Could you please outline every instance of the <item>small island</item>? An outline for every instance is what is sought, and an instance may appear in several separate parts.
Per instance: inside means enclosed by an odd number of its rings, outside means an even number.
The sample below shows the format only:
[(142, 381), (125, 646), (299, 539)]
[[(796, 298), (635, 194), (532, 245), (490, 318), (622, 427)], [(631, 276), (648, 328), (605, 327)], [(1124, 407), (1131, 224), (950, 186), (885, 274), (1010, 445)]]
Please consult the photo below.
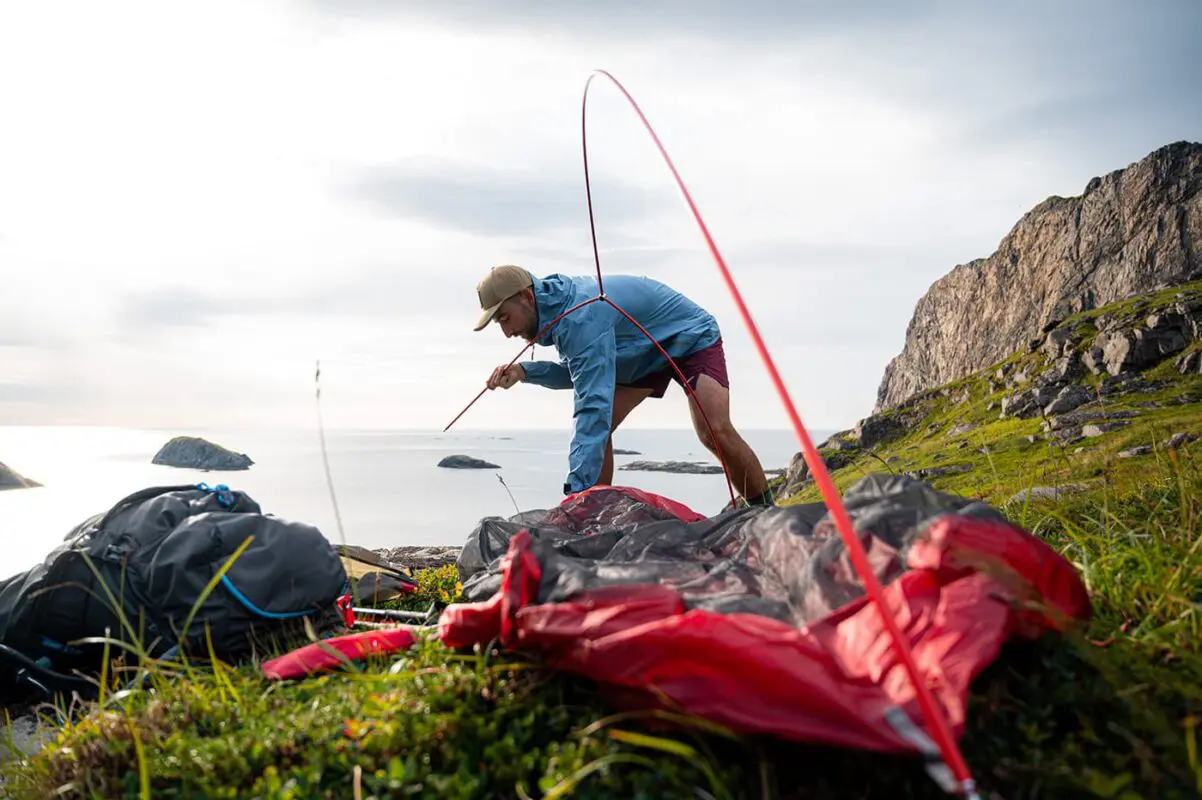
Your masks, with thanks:
[(36, 488), (41, 486), (41, 484), (25, 477), (8, 467), (4, 463), (0, 462), (0, 491), (13, 489), (30, 488)]
[(151, 460), (154, 464), (186, 469), (211, 470), (246, 470), (255, 462), (244, 453), (238, 453), (199, 437), (177, 436), (168, 441), (155, 455)]
[(613, 455), (640, 455), (642, 454), (638, 451), (619, 448), (613, 448)]
[(669, 461), (634, 461), (617, 468), (626, 471), (642, 471), (665, 472), (679, 474), (720, 474), (724, 472), (721, 466), (705, 464), (701, 462)]
[(456, 454), (448, 456), (442, 459), (438, 464), (438, 467), (454, 469), (498, 469), (499, 465), (469, 456)]

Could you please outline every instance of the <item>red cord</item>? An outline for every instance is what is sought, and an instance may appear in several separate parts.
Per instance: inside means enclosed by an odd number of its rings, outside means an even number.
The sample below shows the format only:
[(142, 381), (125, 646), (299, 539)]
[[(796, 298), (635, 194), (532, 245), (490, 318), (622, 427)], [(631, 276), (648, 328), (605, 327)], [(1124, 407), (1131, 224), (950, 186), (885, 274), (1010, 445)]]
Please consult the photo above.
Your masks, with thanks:
[[(528, 350), (533, 346), (535, 341), (554, 325), (569, 314), (585, 306), (603, 299), (599, 297), (593, 297), (570, 308), (559, 315), (540, 330), (526, 346), (521, 349), (509, 363), (507, 367), (511, 366)], [(487, 386), (443, 429), (444, 433), (448, 430), (488, 391)]]
[[(728, 470), (723, 459), (720, 445), (694, 391), (688, 384), (681, 370), (656, 339), (628, 313), (606, 296), (600, 295), (581, 302), (561, 313), (539, 331), (534, 338), (535, 341), (554, 325), (570, 314), (594, 302), (604, 301), (638, 328), (666, 358), (679, 378), (684, 389), (696, 403), (704, 421), (711, 440), (718, 452), (717, 457), (722, 462), (732, 506), (735, 504), (735, 495)], [(448, 430), (489, 390), (485, 387), (442, 431)], [(511, 366), (535, 343), (531, 340), (506, 366)]]
[[(694, 391), (689, 385), (687, 380), (675, 362), (654, 337), (628, 313), (606, 296), (602, 299), (638, 328), (656, 347), (662, 355), (666, 358), (678, 377), (682, 386), (694, 401), (705, 423), (711, 441), (717, 451), (716, 455), (723, 467), (732, 507), (735, 503), (735, 495), (729, 472), (722, 454), (721, 447), (701, 404)], [(747, 487), (743, 487), (744, 493)]]
[(595, 70), (587, 79), (584, 91), (586, 105), (589, 85), (598, 74), (606, 76), (625, 97), (640, 119), (674, 178), (749, 331), (758, 352), (784, 405), (799, 441), (805, 459), (872, 601), (878, 610), (915, 689), (923, 714), (934, 729), (935, 738), (944, 759), (958, 780), (965, 794), (975, 795), (974, 782), (947, 722), (919, 671), (908, 643), (902, 636), (895, 620), (885, 607), (881, 587), (868, 562), (865, 552), (832, 479), (801, 420), (753, 319), (689, 192), (662, 143), (635, 100), (618, 80), (605, 70)]

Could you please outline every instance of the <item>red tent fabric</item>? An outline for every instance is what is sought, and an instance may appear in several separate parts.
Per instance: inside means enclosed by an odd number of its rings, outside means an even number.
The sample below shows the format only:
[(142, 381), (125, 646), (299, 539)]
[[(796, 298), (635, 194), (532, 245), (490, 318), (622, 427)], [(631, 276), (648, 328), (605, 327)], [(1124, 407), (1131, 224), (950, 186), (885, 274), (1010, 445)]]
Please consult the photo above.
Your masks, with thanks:
[[(571, 535), (523, 514), (512, 530), (492, 530), (492, 537), (509, 535), (507, 551), (487, 569), (465, 577), (481, 586), (480, 601), (448, 606), (438, 623), (442, 642), (455, 648), (499, 638), (504, 647), (537, 654), (550, 667), (577, 673), (650, 703), (662, 703), (744, 732), (878, 751), (935, 753), (909, 681), (876, 610), (860, 590), (837, 535), (819, 505), (777, 509), (746, 509), (708, 518), (664, 498), (629, 488), (608, 488), (572, 498), (543, 518), (573, 519)], [(844, 496), (885, 592), (885, 599), (956, 736), (963, 732), (969, 686), (1010, 637), (1062, 630), (1091, 616), (1087, 590), (1071, 565), (1041, 541), (982, 504), (944, 494), (902, 476), (871, 476)], [(650, 508), (648, 523), (634, 524), (628, 506), (622, 530), (588, 524), (584, 503), (596, 510), (619, 503)], [(601, 559), (583, 549), (594, 536), (615, 543)], [(740, 602), (752, 608), (776, 609), (758, 614), (739, 609)], [(653, 570), (671, 565), (660, 580)]]

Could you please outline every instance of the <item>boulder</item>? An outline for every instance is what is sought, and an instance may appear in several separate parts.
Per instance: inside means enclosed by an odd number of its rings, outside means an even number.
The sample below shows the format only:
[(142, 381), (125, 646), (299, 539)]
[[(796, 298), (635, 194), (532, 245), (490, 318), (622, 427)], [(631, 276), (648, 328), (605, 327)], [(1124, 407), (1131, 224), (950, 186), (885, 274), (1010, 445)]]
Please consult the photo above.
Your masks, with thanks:
[(186, 469), (207, 470), (245, 470), (254, 464), (253, 460), (244, 453), (238, 453), (199, 437), (177, 436), (165, 443), (150, 461), (154, 464)]
[(893, 416), (873, 415), (861, 420), (852, 431), (853, 438), (862, 448), (870, 448), (899, 438), (906, 433), (906, 428), (902, 421)]
[(1174, 363), (1176, 367), (1181, 374), (1197, 374), (1202, 373), (1202, 351), (1194, 350), (1185, 353), (1178, 357)]
[(1004, 397), (1001, 402), (1000, 416), (1009, 417), (1025, 418), (1037, 415), (1041, 410), (1051, 399), (1048, 388), (1041, 386), (1032, 386), (1020, 392)]
[(966, 473), (973, 469), (973, 465), (964, 463), (950, 465), (926, 467), (904, 473), (907, 475), (918, 480), (928, 480), (951, 475)]
[(1164, 443), (1164, 449), (1177, 449), (1195, 441), (1200, 438), (1198, 434), (1183, 432), (1177, 432)]
[(1086, 438), (1094, 438), (1126, 427), (1129, 423), (1124, 421), (1095, 423), (1084, 425), (1081, 429), (1081, 435)]
[(1099, 375), (1105, 371), (1104, 351), (1101, 347), (1093, 346), (1081, 356), (1081, 360), (1084, 367), (1089, 370), (1092, 375)]
[(1131, 458), (1146, 455), (1152, 452), (1153, 448), (1149, 445), (1141, 445), (1121, 451), (1117, 454), (1119, 458)]
[(438, 467), (454, 469), (498, 469), (500, 466), (478, 458), (460, 454), (446, 456), (438, 463)]
[(1078, 493), (1087, 488), (1079, 484), (1066, 484), (1058, 487), (1038, 486), (1019, 491), (1010, 498), (1010, 502), (1024, 502), (1028, 500), (1043, 499), (1056, 500), (1070, 494)]
[[(813, 478), (803, 453), (797, 451), (791, 459), (780, 488), (776, 493), (778, 499), (783, 499), (795, 494), (811, 482)], [(827, 470), (832, 472), (848, 465), (854, 460), (854, 456), (844, 451), (820, 453)]]
[(1042, 344), (1042, 351), (1052, 359), (1057, 359), (1067, 354), (1068, 351), (1072, 349), (1073, 339), (1071, 332), (1067, 329), (1063, 328), (1053, 328), (1047, 335)]
[(1136, 412), (1128, 410), (1080, 409), (1049, 418), (1041, 427), (1046, 431), (1054, 431), (1066, 428), (1079, 427), (1085, 423), (1103, 420), (1125, 420), (1137, 416)]
[(0, 462), (0, 490), (3, 490), (40, 487), (40, 483), (29, 479), (21, 475), (4, 464)]
[(1097, 393), (1102, 396), (1119, 395), (1147, 389), (1149, 385), (1141, 376), (1135, 373), (1128, 372), (1115, 375), (1108, 375), (1102, 380)]
[(1093, 394), (1085, 387), (1079, 384), (1070, 384), (1059, 391), (1051, 401), (1043, 408), (1043, 413), (1048, 416), (1069, 412), (1093, 400)]
[(1052, 437), (1058, 443), (1063, 445), (1072, 444), (1082, 439), (1082, 429), (1078, 427), (1066, 427), (1053, 432)]
[(1141, 370), (1154, 365), (1186, 348), (1193, 334), (1190, 322), (1183, 315), (1173, 312), (1151, 314), (1145, 319), (1143, 326), (1132, 330), (1123, 330), (1100, 334), (1095, 344), (1103, 350), (1102, 359), (1108, 373), (1115, 375), (1131, 370)]
[(1144, 328), (1136, 333), (1142, 338), (1156, 343), (1161, 358), (1176, 354), (1185, 348), (1194, 337), (1192, 321), (1184, 315), (1172, 310), (1150, 314), (1144, 321)]
[(777, 499), (783, 499), (797, 493), (804, 485), (810, 481), (810, 475), (809, 466), (802, 453), (798, 452), (791, 459), (786, 471), (781, 487), (777, 492)]
[(1041, 377), (1043, 384), (1058, 384), (1081, 376), (1084, 371), (1079, 355), (1075, 351), (1071, 351), (1066, 355), (1057, 359)]

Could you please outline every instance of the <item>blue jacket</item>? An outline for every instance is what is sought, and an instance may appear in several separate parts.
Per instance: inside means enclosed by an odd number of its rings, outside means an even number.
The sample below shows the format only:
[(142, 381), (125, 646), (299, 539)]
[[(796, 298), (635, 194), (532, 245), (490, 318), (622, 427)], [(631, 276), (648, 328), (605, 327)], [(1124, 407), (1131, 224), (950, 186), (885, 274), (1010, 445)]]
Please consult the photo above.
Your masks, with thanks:
[[(565, 493), (582, 491), (598, 481), (611, 428), (615, 385), (629, 383), (671, 366), (650, 340), (630, 321), (602, 299), (570, 313), (535, 341), (538, 345), (555, 347), (560, 356), (559, 363), (548, 361), (523, 361), (527, 382), (555, 389), (574, 389), (574, 431), (569, 453), (569, 472), (564, 487)], [(627, 275), (604, 277), (605, 295), (639, 322), (675, 360), (716, 343), (721, 333), (714, 317), (679, 292), (651, 278)], [(539, 331), (562, 312), (598, 294), (596, 277), (579, 277), (554, 274), (534, 281)]]

